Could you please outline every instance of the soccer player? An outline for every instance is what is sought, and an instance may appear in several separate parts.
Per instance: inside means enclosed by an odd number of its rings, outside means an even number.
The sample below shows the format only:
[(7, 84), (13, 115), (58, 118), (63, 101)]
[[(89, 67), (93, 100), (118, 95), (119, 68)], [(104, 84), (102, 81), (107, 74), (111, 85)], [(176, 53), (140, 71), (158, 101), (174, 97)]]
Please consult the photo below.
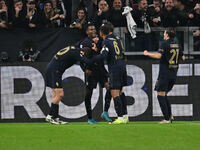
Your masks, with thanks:
[[(84, 64), (85, 80), (86, 90), (85, 103), (88, 119), (88, 123), (91, 124), (96, 124), (96, 121), (93, 119), (92, 114), (91, 103), (91, 99), (94, 87), (95, 89), (96, 87), (98, 82), (100, 83), (101, 87), (105, 87), (107, 89), (106, 93), (105, 98), (104, 112), (101, 115), (102, 118), (109, 122), (112, 122), (108, 114), (108, 110), (110, 106), (111, 96), (110, 90), (108, 88), (108, 73), (104, 66), (104, 62), (102, 61), (98, 61), (97, 63), (89, 64)], [(99, 54), (99, 50), (101, 46), (101, 41), (100, 43), (98, 36), (97, 38), (96, 30), (95, 26), (92, 24), (88, 24), (86, 31), (87, 36), (84, 40), (79, 43), (80, 48), (85, 47), (87, 47), (92, 48), (94, 43), (96, 46), (96, 51), (93, 51), (95, 56), (96, 55)]]
[(124, 56), (123, 52), (124, 52), (122, 44), (119, 38), (114, 35), (113, 36), (112, 30), (113, 32), (113, 26), (110, 22), (103, 24), (100, 28), (100, 35), (104, 41), (103, 40), (101, 54), (98, 55), (89, 60), (90, 64), (99, 60), (107, 59), (108, 68), (109, 74), (109, 86), (111, 93), (111, 95), (114, 101), (114, 105), (118, 118), (111, 124), (119, 124), (128, 123), (127, 108), (124, 98), (126, 99), (125, 95), (121, 96), (123, 88), (123, 86), (127, 85), (127, 78), (126, 65), (124, 59), (123, 61)]
[[(80, 53), (80, 49), (76, 49), (72, 46), (69, 46), (59, 51), (51, 60), (47, 67), (46, 74), (46, 85), (51, 88), (52, 88), (52, 101), (49, 113), (46, 118), (46, 121), (56, 125), (59, 124), (67, 124), (68, 122), (61, 121), (58, 114), (59, 112), (59, 103), (63, 97), (64, 95), (64, 91), (62, 85), (62, 76), (66, 69), (70, 68), (73, 65), (78, 61), (84, 61), (84, 57), (81, 56)], [(83, 48), (85, 49), (81, 49), (83, 51), (88, 54), (85, 55), (85, 56), (90, 55), (91, 50), (88, 48)]]
[(144, 55), (153, 58), (160, 59), (160, 66), (158, 78), (155, 87), (156, 92), (157, 90), (157, 96), (161, 110), (165, 119), (160, 122), (160, 124), (164, 124), (171, 123), (174, 118), (173, 118), (171, 110), (171, 106), (168, 100), (167, 96), (168, 92), (172, 89), (174, 85), (176, 80), (179, 63), (179, 59), (182, 58), (182, 60), (186, 60), (183, 54), (183, 52), (179, 44), (174, 40), (175, 34), (175, 30), (172, 28), (167, 28), (164, 33), (164, 40), (165, 40), (161, 45), (160, 49), (157, 53), (153, 53), (149, 52), (146, 50), (144, 51)]

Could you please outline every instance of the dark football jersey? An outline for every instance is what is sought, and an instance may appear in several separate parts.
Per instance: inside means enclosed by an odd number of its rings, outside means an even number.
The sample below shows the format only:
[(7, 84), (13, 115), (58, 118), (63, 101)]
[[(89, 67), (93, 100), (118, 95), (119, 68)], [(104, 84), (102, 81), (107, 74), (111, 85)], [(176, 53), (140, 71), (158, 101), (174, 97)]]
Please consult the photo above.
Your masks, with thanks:
[[(84, 68), (87, 69), (91, 70), (92, 71), (94, 75), (100, 74), (100, 72), (105, 72), (106, 74), (106, 70), (104, 66), (104, 61), (100, 60), (92, 64), (84, 64)], [(94, 41), (91, 38), (87, 37), (81, 42), (80, 43), (80, 48), (87, 47), (92, 48), (93, 46)], [(100, 53), (101, 47), (101, 38), (97, 44), (96, 43), (97, 48), (97, 52), (93, 51), (93, 56), (98, 55)]]
[(108, 36), (107, 36), (105, 40), (103, 41), (102, 46), (102, 53), (105, 52), (107, 52), (107, 60), (108, 66), (110, 69), (114, 67), (115, 66), (123, 66), (125, 65), (124, 58), (124, 49), (120, 39), (112, 34)]
[(162, 54), (162, 56), (160, 60), (160, 70), (159, 75), (162, 76), (175, 75), (175, 77), (179, 66), (179, 61), (182, 56), (183, 56), (183, 52), (182, 49), (178, 43), (172, 40), (167, 40), (162, 43), (160, 48), (158, 52)]
[(67, 46), (69, 47), (64, 48), (57, 52), (58, 53), (54, 55), (53, 59), (57, 61), (59, 64), (59, 71), (63, 73), (64, 71), (73, 65), (78, 61), (82, 61), (83, 58), (82, 57), (80, 54), (80, 49), (76, 48), (72, 46)]
[(82, 41), (80, 43), (80, 48), (87, 47), (93, 48), (92, 47), (93, 40), (91, 38), (87, 37)]

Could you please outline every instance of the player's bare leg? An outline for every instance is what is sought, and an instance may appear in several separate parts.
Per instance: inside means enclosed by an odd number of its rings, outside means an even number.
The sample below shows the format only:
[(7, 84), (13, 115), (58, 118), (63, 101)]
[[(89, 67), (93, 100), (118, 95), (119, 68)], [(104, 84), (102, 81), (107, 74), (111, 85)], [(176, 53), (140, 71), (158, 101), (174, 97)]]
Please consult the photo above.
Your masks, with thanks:
[(52, 89), (52, 101), (50, 111), (46, 118), (46, 121), (51, 123), (54, 124), (67, 124), (68, 122), (61, 121), (59, 118), (59, 103), (63, 97), (64, 95), (64, 93), (63, 88), (54, 88), (56, 89)]

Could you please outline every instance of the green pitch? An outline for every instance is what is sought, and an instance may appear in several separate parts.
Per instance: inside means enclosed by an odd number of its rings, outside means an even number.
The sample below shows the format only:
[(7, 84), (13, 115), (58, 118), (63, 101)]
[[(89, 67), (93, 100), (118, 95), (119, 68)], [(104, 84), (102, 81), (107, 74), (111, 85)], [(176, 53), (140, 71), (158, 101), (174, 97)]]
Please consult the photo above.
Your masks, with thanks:
[(128, 124), (120, 125), (110, 125), (104, 122), (94, 125), (89, 125), (86, 123), (71, 123), (67, 125), (53, 125), (46, 123), (0, 123), (0, 150), (200, 150), (200, 122), (173, 122), (173, 124), (160, 125), (155, 122), (132, 122)]

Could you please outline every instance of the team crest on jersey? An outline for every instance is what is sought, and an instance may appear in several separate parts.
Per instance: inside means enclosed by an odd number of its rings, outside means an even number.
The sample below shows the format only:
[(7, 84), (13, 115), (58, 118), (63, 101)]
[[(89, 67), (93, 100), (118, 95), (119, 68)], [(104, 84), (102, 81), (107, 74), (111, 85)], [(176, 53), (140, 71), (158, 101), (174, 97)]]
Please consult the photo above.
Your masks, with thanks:
[(59, 83), (57, 81), (56, 84), (57, 88), (59, 85)]

